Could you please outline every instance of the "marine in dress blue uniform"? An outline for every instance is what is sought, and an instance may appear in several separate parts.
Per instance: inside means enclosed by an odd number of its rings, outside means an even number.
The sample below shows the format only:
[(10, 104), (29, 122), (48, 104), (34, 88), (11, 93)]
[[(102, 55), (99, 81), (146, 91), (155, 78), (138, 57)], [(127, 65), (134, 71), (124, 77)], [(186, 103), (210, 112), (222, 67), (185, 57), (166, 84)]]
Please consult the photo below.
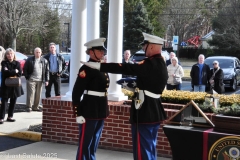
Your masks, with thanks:
[[(96, 160), (95, 155), (98, 145), (102, 131), (104, 123), (104, 119), (109, 116), (109, 110), (108, 105), (107, 92), (109, 85), (109, 77), (107, 73), (101, 72), (99, 70), (93, 69), (85, 65), (80, 68), (72, 93), (72, 101), (74, 113), (74, 116), (76, 116), (76, 120), (79, 125), (79, 144), (76, 159), (79, 160)], [(89, 62), (94, 62), (99, 63), (102, 59), (107, 50), (104, 46), (105, 38), (98, 38), (100, 39), (95, 39), (86, 43), (85, 46), (87, 46), (87, 53), (90, 57)], [(83, 97), (81, 101), (82, 95)]]
[(133, 150), (134, 156), (134, 160), (156, 160), (157, 158), (156, 146), (157, 142), (157, 133), (160, 126), (160, 122), (166, 119), (166, 115), (163, 107), (161, 101), (160, 95), (163, 91), (167, 83), (168, 75), (166, 66), (165, 61), (160, 52), (162, 48), (163, 40), (162, 38), (156, 36), (143, 33), (144, 39), (143, 45), (145, 52), (147, 58), (137, 64), (109, 63), (103, 63), (99, 64), (90, 62), (81, 62), (93, 68), (98, 69), (102, 72), (106, 72), (120, 74), (133, 75), (137, 76), (136, 79), (136, 87), (137, 85), (135, 96), (136, 94), (135, 100), (132, 101), (130, 113), (130, 120), (132, 132)]

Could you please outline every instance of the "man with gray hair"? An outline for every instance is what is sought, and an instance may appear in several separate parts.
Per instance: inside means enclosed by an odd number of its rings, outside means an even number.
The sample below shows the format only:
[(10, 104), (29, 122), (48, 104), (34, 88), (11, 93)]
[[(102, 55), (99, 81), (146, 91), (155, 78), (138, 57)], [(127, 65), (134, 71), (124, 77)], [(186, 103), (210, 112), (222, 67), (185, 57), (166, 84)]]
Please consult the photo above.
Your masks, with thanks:
[(190, 74), (190, 75), (192, 79), (192, 85), (195, 87), (193, 88), (195, 92), (199, 91), (200, 92), (205, 92), (206, 88), (207, 85), (210, 78), (210, 67), (206, 64), (204, 63), (205, 57), (203, 54), (200, 54), (198, 57), (198, 63), (194, 64), (191, 69)]
[(26, 86), (27, 90), (26, 103), (27, 108), (29, 112), (34, 111), (42, 111), (42, 108), (39, 107), (39, 103), (41, 98), (42, 86), (43, 83), (45, 83), (45, 86), (48, 86), (49, 76), (49, 66), (48, 62), (45, 58), (41, 57), (42, 51), (41, 49), (37, 47), (34, 51), (34, 56), (29, 57), (26, 62), (23, 69), (24, 73), (24, 75), (27, 81)]
[[(171, 63), (171, 59), (174, 57), (176, 57), (176, 54), (174, 52), (170, 52), (169, 57), (168, 61), (167, 59), (166, 62), (166, 66), (170, 65)], [(181, 65), (180, 61), (178, 61), (178, 64)]]

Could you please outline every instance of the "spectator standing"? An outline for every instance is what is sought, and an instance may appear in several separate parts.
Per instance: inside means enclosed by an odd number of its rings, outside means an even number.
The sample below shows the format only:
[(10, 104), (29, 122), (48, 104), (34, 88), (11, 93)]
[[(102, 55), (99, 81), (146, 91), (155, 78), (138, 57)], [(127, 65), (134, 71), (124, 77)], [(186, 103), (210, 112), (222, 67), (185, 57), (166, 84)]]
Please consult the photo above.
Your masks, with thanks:
[(124, 53), (123, 63), (128, 63), (133, 64), (133, 63), (130, 59), (131, 55), (131, 51), (129, 50), (125, 50)]
[(219, 63), (218, 61), (214, 61), (213, 64), (213, 69), (211, 69), (210, 73), (210, 77), (211, 77), (209, 81), (210, 83), (211, 89), (214, 89), (218, 94), (222, 94), (225, 91), (224, 86), (223, 80), (224, 76), (223, 70), (220, 68)]
[(34, 111), (42, 111), (42, 108), (39, 107), (39, 105), (41, 97), (42, 87), (43, 83), (45, 83), (45, 86), (48, 86), (49, 76), (49, 66), (48, 62), (45, 58), (41, 57), (42, 51), (41, 49), (37, 47), (34, 51), (34, 56), (28, 58), (25, 63), (24, 68), (23, 67), (24, 72), (23, 72), (27, 81), (26, 86), (27, 90), (26, 105), (27, 109), (29, 112), (33, 110)]
[[(171, 64), (172, 63), (171, 60), (173, 57), (176, 57), (176, 54), (174, 52), (170, 52), (169, 57), (169, 58), (170, 59), (166, 60), (166, 64), (167, 66)], [(180, 61), (178, 61), (178, 64), (181, 65)]]
[[(129, 50), (125, 50), (124, 53), (124, 57), (122, 61), (122, 63), (125, 63), (134, 64), (134, 62), (130, 60), (131, 55), (131, 51)], [(132, 75), (126, 75), (122, 74), (122, 78), (133, 77), (135, 76)]]
[[(110, 83), (108, 74), (95, 69), (93, 69), (85, 65), (83, 65), (80, 69), (75, 83), (73, 88), (72, 95), (72, 102), (74, 114), (74, 117), (76, 117), (76, 121), (79, 125), (79, 145), (76, 159), (90, 160), (94, 160), (96, 159), (95, 155), (101, 135), (104, 124), (104, 120), (109, 116), (109, 112), (107, 95), (107, 91), (109, 87), (109, 83)], [(84, 44), (87, 48), (86, 52), (90, 57), (89, 62), (93, 62), (100, 63), (104, 56), (106, 49), (104, 46), (105, 38), (98, 38), (100, 39), (95, 39), (88, 42)], [(82, 95), (83, 99), (81, 100)]]
[(10, 122), (15, 122), (15, 119), (13, 119), (13, 115), (16, 102), (17, 98), (24, 94), (22, 86), (12, 87), (6, 86), (5, 83), (6, 78), (12, 77), (14, 77), (12, 76), (21, 77), (22, 71), (20, 65), (21, 64), (17, 61), (16, 60), (15, 52), (11, 48), (7, 48), (5, 54), (4, 59), (1, 63), (2, 69), (2, 80), (1, 84), (2, 90), (2, 101), (0, 113), (0, 124), (3, 124), (4, 122), (5, 115), (7, 104), (8, 106), (8, 101), (10, 98), (10, 104), (9, 104), (7, 121)]
[[(5, 53), (5, 49), (1, 46), (0, 47), (0, 63), (3, 61)], [(0, 85), (1, 83), (1, 76), (2, 78), (1, 74), (2, 76), (1, 68), (1, 64), (0, 67)], [(1, 96), (0, 99), (1, 101)], [(0, 87), (0, 89), (1, 89), (1, 88)], [(0, 103), (1, 103), (1, 102), (0, 101)]]
[(161, 101), (160, 95), (163, 91), (167, 82), (168, 77), (166, 64), (161, 54), (162, 45), (164, 40), (162, 38), (144, 33), (143, 32), (144, 40), (144, 49), (146, 58), (138, 64), (120, 63), (105, 63), (81, 62), (84, 64), (93, 68), (100, 70), (100, 72), (106, 72), (118, 74), (130, 74), (137, 75), (136, 81), (137, 87), (135, 90), (135, 98), (133, 99), (130, 111), (130, 119), (132, 134), (133, 148), (134, 160), (140, 160), (138, 159), (147, 160), (156, 160), (157, 158), (156, 143), (157, 145), (157, 136), (158, 130), (160, 126), (161, 121), (166, 120), (166, 115), (163, 107)]
[[(168, 74), (167, 89), (168, 90), (181, 90), (182, 78), (184, 76), (184, 72), (182, 67), (178, 64), (178, 59), (177, 57), (173, 57), (171, 60), (171, 64), (167, 66)], [(180, 82), (179, 84), (175, 84), (174, 81), (174, 77), (176, 77), (180, 78)]]
[(65, 68), (66, 63), (65, 62), (64, 58), (61, 54), (57, 53), (56, 52), (56, 44), (54, 43), (50, 43), (49, 45), (49, 49), (50, 53), (47, 54), (43, 57), (48, 61), (49, 65), (49, 82), (47, 86), (46, 87), (46, 95), (45, 93), (46, 98), (51, 97), (51, 92), (52, 84), (54, 84), (55, 96), (60, 96), (61, 92), (60, 93), (61, 81), (61, 75)]
[(203, 54), (200, 54), (198, 58), (198, 63), (193, 65), (191, 69), (190, 74), (192, 80), (192, 84), (194, 87), (194, 91), (197, 92), (197, 91), (201, 92), (205, 92), (206, 88), (206, 85), (207, 87), (210, 76), (210, 69), (208, 65), (204, 63), (205, 57)]

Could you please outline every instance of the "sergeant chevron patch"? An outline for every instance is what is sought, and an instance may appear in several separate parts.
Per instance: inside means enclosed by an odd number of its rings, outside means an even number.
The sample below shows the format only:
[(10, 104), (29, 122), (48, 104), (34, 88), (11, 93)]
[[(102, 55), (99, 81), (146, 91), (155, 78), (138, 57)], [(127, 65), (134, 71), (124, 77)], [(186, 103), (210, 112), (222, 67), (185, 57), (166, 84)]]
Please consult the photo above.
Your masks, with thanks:
[(80, 72), (79, 75), (80, 78), (85, 78), (86, 76), (85, 70), (84, 70)]

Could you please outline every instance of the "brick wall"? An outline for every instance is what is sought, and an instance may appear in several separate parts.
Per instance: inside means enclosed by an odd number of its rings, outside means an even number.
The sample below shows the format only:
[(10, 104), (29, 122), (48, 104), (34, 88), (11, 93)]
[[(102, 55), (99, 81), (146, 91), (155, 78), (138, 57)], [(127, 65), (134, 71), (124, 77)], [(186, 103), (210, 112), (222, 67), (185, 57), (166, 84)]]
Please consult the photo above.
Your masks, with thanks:
[[(70, 144), (78, 144), (78, 126), (76, 123), (72, 113), (71, 101), (66, 100), (62, 97), (55, 97), (51, 98), (42, 100), (43, 106), (43, 112), (42, 135), (42, 141)], [(123, 104), (123, 102), (113, 102), (109, 101), (110, 115), (106, 120), (104, 126), (101, 139), (100, 140), (99, 147), (114, 150), (125, 151), (132, 152), (132, 148), (131, 131), (129, 122), (130, 110), (130, 103)], [(159, 156), (171, 157), (171, 148), (167, 138), (162, 129), (162, 125), (165, 123), (162, 123), (160, 128), (158, 132), (158, 141), (157, 148)], [(168, 117), (170, 117), (176, 113), (183, 105), (171, 104), (163, 103), (166, 112)]]

